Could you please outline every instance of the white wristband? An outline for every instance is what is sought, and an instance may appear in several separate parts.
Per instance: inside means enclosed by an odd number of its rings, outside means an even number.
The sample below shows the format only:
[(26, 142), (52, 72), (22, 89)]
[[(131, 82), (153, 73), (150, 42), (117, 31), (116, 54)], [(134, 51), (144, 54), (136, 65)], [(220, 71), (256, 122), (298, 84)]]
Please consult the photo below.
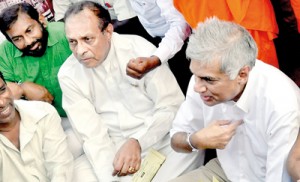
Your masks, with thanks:
[(198, 149), (193, 146), (190, 141), (190, 136), (191, 138), (192, 133), (187, 133), (186, 141), (192, 150), (194, 153), (194, 151), (198, 151)]

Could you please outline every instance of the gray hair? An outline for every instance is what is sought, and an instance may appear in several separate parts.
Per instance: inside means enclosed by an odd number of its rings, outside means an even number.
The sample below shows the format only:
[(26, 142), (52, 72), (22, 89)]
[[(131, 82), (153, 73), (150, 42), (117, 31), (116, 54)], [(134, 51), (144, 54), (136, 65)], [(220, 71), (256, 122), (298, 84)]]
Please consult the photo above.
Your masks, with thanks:
[(250, 66), (251, 69), (255, 65), (255, 61), (257, 56), (257, 48), (256, 44), (254, 40), (248, 31), (243, 27), (235, 23), (226, 21), (222, 21), (215, 17), (206, 19), (203, 23), (199, 23), (198, 26), (191, 36), (190, 35), (188, 46), (186, 52), (187, 57), (192, 60), (200, 62), (205, 65), (209, 64), (215, 61), (220, 61), (220, 71), (228, 75), (230, 79), (234, 79), (237, 75), (240, 69), (246, 66)]

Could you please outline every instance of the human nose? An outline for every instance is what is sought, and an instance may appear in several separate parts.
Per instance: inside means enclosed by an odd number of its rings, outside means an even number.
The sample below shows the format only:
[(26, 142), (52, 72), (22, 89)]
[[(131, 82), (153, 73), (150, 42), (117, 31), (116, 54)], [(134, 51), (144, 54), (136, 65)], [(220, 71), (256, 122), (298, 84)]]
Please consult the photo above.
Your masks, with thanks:
[(86, 46), (82, 43), (80, 42), (78, 42), (76, 49), (76, 54), (82, 56), (86, 53), (84, 52), (87, 52)]
[(202, 93), (208, 90), (207, 89), (206, 85), (203, 83), (204, 82), (199, 79), (197, 79), (195, 83), (194, 88), (195, 92)]
[(29, 46), (31, 46), (34, 41), (34, 38), (33, 38), (29, 36), (24, 36), (24, 42), (26, 47)]
[(0, 97), (0, 109), (5, 107), (5, 99), (1, 94)]

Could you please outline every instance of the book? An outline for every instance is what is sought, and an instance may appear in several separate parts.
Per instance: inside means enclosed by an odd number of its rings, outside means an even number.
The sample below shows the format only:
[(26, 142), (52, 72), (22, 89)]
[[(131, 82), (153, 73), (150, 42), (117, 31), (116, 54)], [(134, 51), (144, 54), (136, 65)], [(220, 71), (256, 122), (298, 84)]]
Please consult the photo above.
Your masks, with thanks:
[(141, 165), (141, 168), (134, 174), (132, 182), (151, 182), (151, 181), (154, 177), (158, 171), (161, 166), (164, 162), (166, 158), (164, 155), (153, 149), (150, 149), (148, 153), (144, 159)]

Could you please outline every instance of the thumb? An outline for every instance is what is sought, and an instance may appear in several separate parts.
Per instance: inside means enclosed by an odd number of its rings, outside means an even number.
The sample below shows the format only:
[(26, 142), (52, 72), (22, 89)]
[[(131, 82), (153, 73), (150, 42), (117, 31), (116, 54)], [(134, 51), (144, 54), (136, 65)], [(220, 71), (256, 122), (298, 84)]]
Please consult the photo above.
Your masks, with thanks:
[(216, 124), (220, 126), (227, 125), (229, 125), (231, 123), (230, 120), (220, 120), (216, 121)]
[(236, 128), (240, 125), (244, 123), (243, 120), (234, 120), (236, 121), (232, 121), (230, 125), (233, 127), (231, 128)]

